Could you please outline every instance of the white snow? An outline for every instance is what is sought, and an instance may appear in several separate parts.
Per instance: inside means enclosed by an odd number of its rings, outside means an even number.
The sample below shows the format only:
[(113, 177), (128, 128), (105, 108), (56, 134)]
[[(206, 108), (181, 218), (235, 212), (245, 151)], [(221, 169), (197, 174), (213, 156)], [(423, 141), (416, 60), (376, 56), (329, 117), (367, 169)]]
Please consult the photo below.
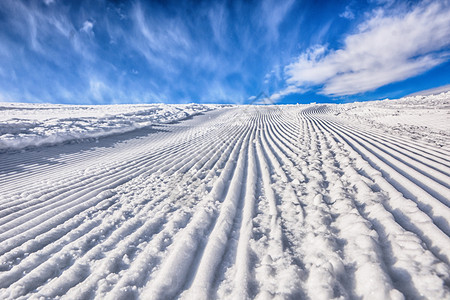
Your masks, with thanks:
[(87, 106), (39, 104), (9, 103), (0, 103), (0, 150), (6, 150), (19, 149), (32, 146), (50, 145), (70, 141), (92, 138), (97, 138), (108, 135), (122, 133), (157, 124), (162, 124), (181, 120), (196, 114), (214, 109), (218, 105), (202, 105), (198, 104), (176, 105), (157, 104), (151, 105), (115, 105)]
[(87, 299), (274, 299), (450, 299), (450, 119), (450, 92), (436, 95), (346, 104), (321, 104), (274, 106), (161, 105), (79, 106), (23, 104), (1, 104), (0, 203), (0, 299)]
[(450, 91), (441, 94), (425, 96), (417, 96), (407, 97), (396, 100), (388, 100), (354, 103), (334, 106), (332, 109), (336, 109), (335, 114), (339, 114), (339, 118), (346, 118), (353, 122), (357, 122), (363, 125), (369, 123), (371, 127), (377, 127), (392, 134), (407, 135), (416, 140), (422, 140), (442, 146), (450, 147), (450, 133), (449, 129), (450, 119)]

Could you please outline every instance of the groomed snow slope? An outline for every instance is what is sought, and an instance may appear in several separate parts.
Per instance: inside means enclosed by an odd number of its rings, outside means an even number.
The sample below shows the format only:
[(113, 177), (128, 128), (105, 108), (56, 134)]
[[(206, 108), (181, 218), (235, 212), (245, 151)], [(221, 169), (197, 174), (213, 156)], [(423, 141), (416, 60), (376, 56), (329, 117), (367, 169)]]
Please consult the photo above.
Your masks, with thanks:
[(221, 106), (218, 105), (205, 105), (195, 104), (177, 105), (155, 104), (131, 105), (111, 105), (89, 106), (42, 104), (12, 103), (0, 103), (0, 151), (20, 150), (20, 149), (45, 145), (52, 145), (65, 142), (74, 142), (87, 139), (94, 139), (114, 134), (127, 132), (157, 124), (162, 124), (177, 121)]
[[(381, 299), (450, 299), (450, 152), (446, 147), (384, 130), (385, 126), (354, 122), (355, 114), (336, 105), (293, 106), (243, 106), (213, 110), (181, 122), (144, 128), (91, 141), (0, 154), (0, 299), (52, 298), (81, 299), (171, 299), (255, 298), (310, 299), (354, 298)], [(445, 98), (439, 112), (449, 112)]]

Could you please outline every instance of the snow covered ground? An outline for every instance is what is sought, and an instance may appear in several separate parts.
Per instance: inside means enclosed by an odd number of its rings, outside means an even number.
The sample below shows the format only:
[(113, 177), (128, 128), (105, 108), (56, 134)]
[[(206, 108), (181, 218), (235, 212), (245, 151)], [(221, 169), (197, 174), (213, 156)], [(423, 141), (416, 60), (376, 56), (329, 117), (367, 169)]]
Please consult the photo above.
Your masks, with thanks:
[(377, 127), (388, 133), (402, 135), (407, 135), (415, 140), (420, 140), (440, 146), (445, 146), (449, 151), (450, 143), (450, 133), (449, 129), (450, 119), (450, 91), (436, 95), (407, 97), (393, 101), (388, 100), (346, 104), (337, 106), (336, 110), (340, 110), (335, 114), (341, 114), (341, 117), (350, 118), (350, 121), (362, 124), (370, 123), (370, 127)]
[[(54, 298), (79, 299), (172, 299), (256, 298), (309, 299), (450, 299), (450, 206), (449, 93), (436, 96), (340, 105), (246, 106), (191, 109), (202, 113), (182, 121), (148, 126), (100, 137), (46, 147), (36, 147), (0, 153), (0, 299)], [(63, 134), (65, 126), (47, 118), (50, 109), (36, 110), (27, 105), (16, 105), (13, 122), (3, 116), (2, 134), (22, 140), (18, 128), (32, 118), (37, 125), (30, 128), (31, 135), (40, 136), (37, 132), (57, 132)], [(103, 126), (104, 115), (97, 115), (101, 109), (73, 117), (79, 123), (89, 117), (89, 133)], [(149, 111), (127, 107), (121, 118), (113, 117), (120, 125), (142, 117), (134, 111)]]
[(197, 104), (179, 105), (166, 105), (162, 104), (144, 105), (118, 105), (84, 106), (16, 103), (0, 103), (0, 151), (10, 150), (43, 145), (50, 145), (65, 142), (72, 142), (92, 138), (97, 138), (113, 134), (122, 133), (156, 124), (167, 123), (181, 120), (196, 114), (216, 108), (218, 105), (201, 105)]

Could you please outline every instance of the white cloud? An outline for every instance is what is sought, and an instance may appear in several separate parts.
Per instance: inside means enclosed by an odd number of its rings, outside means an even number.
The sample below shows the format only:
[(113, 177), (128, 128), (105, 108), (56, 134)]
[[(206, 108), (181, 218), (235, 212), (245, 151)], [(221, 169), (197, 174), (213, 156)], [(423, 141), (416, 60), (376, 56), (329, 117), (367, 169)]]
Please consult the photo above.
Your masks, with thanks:
[(296, 93), (300, 93), (305, 92), (305, 90), (301, 88), (294, 86), (291, 85), (284, 89), (280, 91), (273, 94), (269, 97), (271, 101), (276, 102), (284, 96)]
[[(66, 47), (69, 40), (75, 44), (76, 38), (73, 34), (76, 30), (68, 15), (60, 12), (59, 8), (54, 10), (46, 8), (38, 7), (24, 3), (20, 1), (5, 2), (6, 6), (0, 8), (5, 10), (6, 14), (11, 17), (7, 22), (7, 27), (15, 31), (16, 38), (23, 40), (24, 43), (34, 51), (47, 58), (57, 64), (61, 63), (63, 64), (67, 63), (67, 57), (66, 52), (62, 53), (61, 48)], [(9, 55), (18, 55), (10, 50), (14, 46), (14, 42), (7, 46)], [(53, 46), (47, 42), (50, 41), (57, 41)], [(2, 40), (3, 45), (6, 40)]]
[(106, 95), (110, 93), (111, 92), (108, 86), (102, 81), (95, 78), (90, 78), (89, 83), (89, 91), (91, 96), (95, 99), (100, 102), (102, 102)]
[(11, 102), (15, 99), (6, 93), (2, 91), (0, 91), (0, 103), (5, 102)]
[(267, 28), (269, 33), (268, 37), (277, 41), (279, 33), (278, 32), (279, 26), (291, 8), (294, 3), (294, 0), (278, 1), (280, 0), (266, 0), (262, 2), (262, 7), (263, 13), (262, 18)]
[(348, 5), (345, 9), (345, 11), (338, 16), (351, 20), (355, 18), (355, 16), (353, 12), (350, 8)]
[(217, 1), (210, 9), (207, 14), (208, 18), (213, 34), (215, 42), (223, 49), (227, 49), (229, 46), (226, 40), (226, 37), (228, 25), (228, 12), (224, 3), (219, 4)]
[(445, 85), (425, 90), (419, 91), (408, 95), (405, 97), (414, 96), (419, 96), (417, 95), (425, 96), (439, 94), (441, 93), (450, 91), (450, 84)]
[(282, 66), (279, 64), (275, 64), (272, 70), (264, 75), (264, 84), (272, 87), (276, 86), (278, 89), (278, 85), (283, 82), (282, 74), (283, 70)]
[(329, 50), (326, 46), (320, 45), (313, 48), (300, 55), (297, 61), (289, 65), (285, 69), (289, 85), (299, 87), (310, 87), (316, 85), (323, 85), (321, 93), (328, 95), (350, 95), (372, 90), (387, 84), (406, 79), (424, 72), (448, 60), (450, 56), (450, 5), (430, 1), (427, 5), (421, 4), (408, 12), (393, 16), (381, 10), (376, 11), (371, 18), (358, 27), (358, 32), (347, 37), (342, 48), (337, 50)]
[(135, 28), (135, 33), (132, 37), (131, 43), (137, 51), (141, 53), (152, 65), (160, 65), (167, 69), (167, 59), (183, 59), (187, 60), (192, 59), (188, 54), (192, 47), (192, 42), (189, 38), (189, 32), (185, 25), (180, 18), (170, 18), (156, 14), (152, 15), (147, 13), (139, 2), (134, 6), (132, 18)]
[(94, 23), (90, 21), (86, 20), (83, 24), (83, 25), (81, 29), (81, 31), (82, 31), (88, 34), (89, 35), (93, 35), (93, 31)]

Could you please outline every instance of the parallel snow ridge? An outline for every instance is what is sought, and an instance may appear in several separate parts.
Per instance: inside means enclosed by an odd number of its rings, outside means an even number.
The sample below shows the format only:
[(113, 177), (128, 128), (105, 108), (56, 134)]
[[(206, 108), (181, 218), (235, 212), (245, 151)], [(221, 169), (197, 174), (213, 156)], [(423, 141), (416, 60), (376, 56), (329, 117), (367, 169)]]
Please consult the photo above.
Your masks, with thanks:
[(340, 121), (333, 106), (248, 106), (215, 110), (179, 123), (162, 125), (157, 132), (144, 128), (139, 131), (102, 139), (98, 142), (50, 147), (47, 152), (1, 153), (0, 181), (0, 299), (54, 298), (143, 299), (265, 299), (278, 297), (284, 299), (359, 299), (449, 299), (450, 292), (450, 152), (436, 145), (390, 135), (376, 128), (369, 130)]
[(382, 128), (384, 132), (388, 132), (394, 135), (407, 136), (416, 140), (421, 140), (450, 150), (450, 92), (445, 92), (436, 95), (407, 97), (395, 100), (370, 101), (336, 105), (328, 105), (328, 108), (342, 120), (346, 119), (361, 126), (368, 124), (372, 127)]
[(31, 147), (56, 144), (64, 142), (95, 138), (127, 132), (152, 125), (178, 121), (193, 115), (213, 109), (221, 106), (215, 105), (201, 105), (197, 104), (179, 105), (154, 104), (150, 105), (123, 105), (87, 106), (12, 103), (2, 103), (0, 107), (0, 151), (15, 150)]

